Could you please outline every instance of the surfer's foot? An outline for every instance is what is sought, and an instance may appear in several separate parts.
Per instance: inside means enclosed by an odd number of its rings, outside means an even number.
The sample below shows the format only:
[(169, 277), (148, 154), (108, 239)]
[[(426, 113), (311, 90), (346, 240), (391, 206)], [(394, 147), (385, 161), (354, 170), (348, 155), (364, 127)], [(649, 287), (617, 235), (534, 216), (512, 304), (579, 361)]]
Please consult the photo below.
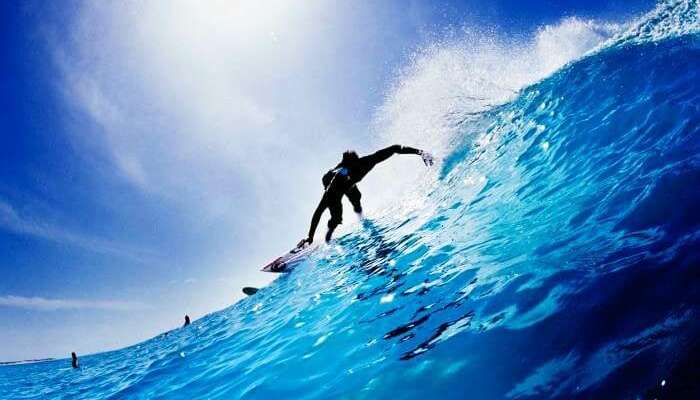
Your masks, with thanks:
[(301, 249), (309, 245), (313, 242), (313, 239), (308, 238), (304, 238), (297, 244), (295, 249)]

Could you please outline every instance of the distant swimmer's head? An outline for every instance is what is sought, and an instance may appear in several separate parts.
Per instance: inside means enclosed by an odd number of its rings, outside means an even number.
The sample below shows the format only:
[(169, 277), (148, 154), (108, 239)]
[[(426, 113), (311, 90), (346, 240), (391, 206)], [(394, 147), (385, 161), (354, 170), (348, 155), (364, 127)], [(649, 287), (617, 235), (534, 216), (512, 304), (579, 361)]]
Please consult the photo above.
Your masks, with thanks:
[(348, 150), (343, 153), (342, 159), (342, 163), (346, 165), (351, 165), (355, 163), (359, 160), (359, 156), (358, 155), (355, 151), (351, 150)]

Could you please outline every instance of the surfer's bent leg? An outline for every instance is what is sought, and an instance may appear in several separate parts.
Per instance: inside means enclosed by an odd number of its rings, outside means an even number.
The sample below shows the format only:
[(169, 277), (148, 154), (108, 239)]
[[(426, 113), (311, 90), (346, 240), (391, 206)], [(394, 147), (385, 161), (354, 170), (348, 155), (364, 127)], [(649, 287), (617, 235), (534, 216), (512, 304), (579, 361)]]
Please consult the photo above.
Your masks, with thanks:
[(346, 192), (345, 194), (351, 203), (355, 212), (359, 214), (363, 213), (362, 212), (361, 199), (361, 193), (356, 185), (355, 185)]
[(327, 242), (331, 240), (332, 235), (334, 231), (338, 225), (342, 224), (342, 212), (343, 214), (342, 206), (341, 197), (337, 197), (337, 201), (333, 201), (328, 204), (328, 208), (330, 212), (331, 216), (328, 222), (328, 230), (325, 239)]

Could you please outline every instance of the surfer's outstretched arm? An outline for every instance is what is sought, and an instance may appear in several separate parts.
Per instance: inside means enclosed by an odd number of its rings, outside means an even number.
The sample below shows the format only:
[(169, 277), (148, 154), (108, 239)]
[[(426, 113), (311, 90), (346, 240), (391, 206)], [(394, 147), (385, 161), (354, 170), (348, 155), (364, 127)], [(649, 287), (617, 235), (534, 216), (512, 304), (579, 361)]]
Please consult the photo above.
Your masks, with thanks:
[(380, 150), (370, 155), (361, 158), (361, 160), (371, 165), (372, 167), (377, 164), (386, 160), (395, 154), (412, 154), (421, 155), (425, 164), (428, 165), (432, 165), (433, 159), (430, 154), (422, 150), (406, 146), (396, 144)]

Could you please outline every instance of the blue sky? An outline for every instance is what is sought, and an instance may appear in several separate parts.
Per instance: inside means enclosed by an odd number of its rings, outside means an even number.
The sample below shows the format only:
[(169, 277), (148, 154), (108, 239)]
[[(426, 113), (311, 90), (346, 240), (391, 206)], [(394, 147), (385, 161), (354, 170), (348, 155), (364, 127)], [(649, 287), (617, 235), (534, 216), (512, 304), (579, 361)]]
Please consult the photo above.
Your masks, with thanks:
[[(324, 170), (335, 164), (342, 149), (355, 148), (364, 153), (395, 140), (430, 147), (437, 144), (423, 133), (430, 128), (431, 118), (414, 119), (427, 107), (440, 114), (433, 97), (456, 90), (449, 79), (429, 78), (448, 61), (465, 66), (460, 73), (473, 76), (472, 59), (512, 63), (506, 56), (512, 43), (523, 55), (533, 49), (548, 55), (503, 69), (510, 77), (517, 66), (525, 77), (512, 90), (536, 77), (533, 68), (544, 74), (608, 35), (606, 22), (622, 23), (653, 7), (653, 1), (581, 1), (347, 2), (340, 6), (331, 2), (273, 2), (263, 7), (256, 2), (166, 3), (1, 2), (0, 7), (0, 105), (0, 343), (0, 360), (83, 354), (126, 346), (180, 325), (185, 312), (196, 318), (240, 299), (240, 287), (265, 284), (275, 277), (257, 272), (261, 264), (283, 252), (304, 235), (321, 189), (319, 180)], [(368, 178), (365, 194), (369, 211), (398, 198), (385, 190), (380, 178)], [(422, 172), (419, 163), (402, 161), (403, 175), (416, 176)], [(458, 83), (466, 80), (458, 73), (451, 77)]]

